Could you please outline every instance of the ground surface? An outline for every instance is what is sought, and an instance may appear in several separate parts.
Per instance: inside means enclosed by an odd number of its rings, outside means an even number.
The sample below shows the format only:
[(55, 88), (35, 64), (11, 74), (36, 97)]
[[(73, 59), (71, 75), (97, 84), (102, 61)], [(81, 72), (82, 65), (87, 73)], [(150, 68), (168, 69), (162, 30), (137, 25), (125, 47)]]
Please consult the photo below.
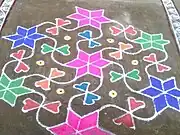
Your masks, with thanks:
[(177, 8), (179, 11), (180, 13), (180, 1), (176, 0), (174, 0), (175, 3)]
[[(91, 53), (102, 50), (107, 47), (111, 48), (114, 47), (118, 48), (118, 42), (133, 43), (134, 49), (128, 51), (129, 53), (123, 53), (123, 59), (117, 60), (109, 56), (113, 49), (103, 51), (103, 58), (116, 62), (103, 69), (103, 82), (101, 87), (95, 93), (101, 97), (101, 100), (96, 101), (93, 105), (83, 105), (84, 95), (80, 95), (69, 104), (69, 100), (75, 95), (83, 93), (72, 86), (84, 82), (90, 82), (89, 91), (92, 91), (98, 87), (100, 83), (100, 79), (94, 76), (87, 75), (77, 79), (73, 82), (64, 85), (51, 82), (50, 91), (45, 91), (34, 85), (35, 82), (43, 79), (43, 77), (35, 76), (26, 78), (23, 85), (29, 88), (44, 94), (46, 98), (46, 103), (60, 101), (62, 105), (58, 114), (53, 114), (45, 110), (41, 109), (39, 113), (39, 118), (40, 124), (36, 121), (37, 111), (36, 109), (27, 113), (22, 113), (23, 101), (28, 97), (40, 103), (42, 102), (42, 97), (36, 93), (19, 97), (14, 108), (4, 102), (0, 101), (0, 135), (51, 135), (51, 133), (41, 126), (45, 125), (50, 127), (64, 122), (66, 118), (68, 103), (76, 113), (82, 116), (97, 110), (99, 111), (99, 126), (112, 134), (121, 135), (180, 135), (180, 114), (176, 103), (176, 98), (171, 99), (171, 107), (163, 111), (163, 100), (159, 100), (161, 111), (157, 111), (157, 107), (154, 107), (154, 103), (151, 98), (146, 97), (145, 94), (139, 94), (142, 92), (137, 92), (149, 86), (149, 75), (154, 76), (164, 80), (168, 79), (174, 76), (176, 78), (177, 88), (180, 88), (180, 59), (176, 44), (165, 13), (162, 3), (158, 0), (111, 0), (113, 1), (105, 0), (50, 0), (17, 0), (10, 13), (6, 23), (2, 31), (1, 36), (7, 36), (15, 33), (17, 26), (22, 26), (28, 28), (46, 21), (55, 22), (54, 18), (63, 18), (75, 12), (75, 6), (91, 10), (100, 9), (105, 9), (105, 16), (120, 23), (126, 28), (130, 25), (134, 26), (137, 32), (136, 36), (128, 35), (126, 39), (123, 34), (116, 36), (112, 35), (108, 27), (115, 26), (119, 27), (115, 22), (111, 23), (103, 24), (102, 28), (103, 36), (97, 40), (102, 46), (94, 48), (88, 48), (88, 41), (82, 41), (78, 46), (86, 52)], [(67, 73), (64, 77), (56, 79), (59, 82), (67, 82), (72, 80), (75, 75), (75, 69), (65, 67), (52, 60), (51, 54), (42, 55), (41, 50), (41, 45), (45, 43), (53, 45), (53, 39), (43, 39), (36, 42), (35, 54), (29, 59), (23, 61), (30, 66), (30, 70), (27, 72), (16, 73), (14, 70), (18, 62), (16, 61), (8, 64), (3, 72), (12, 79), (14, 79), (33, 74), (40, 74), (48, 77), (51, 68), (57, 68)], [(67, 56), (63, 56), (56, 52), (54, 56), (57, 61), (61, 63), (66, 63), (76, 58), (77, 54), (76, 42), (82, 39), (77, 34), (86, 30), (91, 30), (94, 38), (100, 35), (99, 30), (92, 27), (86, 26), (73, 31), (60, 30), (59, 35), (55, 36), (46, 33), (46, 29), (54, 25), (46, 24), (38, 28), (38, 32), (52, 37), (56, 39), (59, 47), (69, 43), (71, 54)], [(135, 55), (128, 55), (134, 52), (138, 52), (141, 48), (139, 44), (132, 42), (140, 36), (140, 30), (153, 34), (163, 33), (163, 39), (171, 41), (168, 45), (165, 45), (165, 50), (149, 49)], [(137, 100), (144, 101), (145, 107), (140, 106), (134, 114), (135, 118), (135, 130), (122, 125), (112, 122), (113, 119), (123, 115), (125, 112), (112, 106), (102, 109), (103, 106), (110, 104), (124, 108), (129, 112), (127, 98), (133, 97)], [(31, 54), (31, 50), (25, 46), (11, 49), (11, 42), (1, 39), (0, 42), (0, 69), (3, 69), (5, 63), (12, 60), (9, 54), (16, 52), (20, 49), (26, 50), (26, 58)], [(122, 70), (117, 63), (119, 63), (123, 66), (126, 73), (136, 69), (140, 70), (141, 81), (130, 79), (121, 80), (111, 83), (109, 73), (111, 70), (122, 74)], [(158, 72), (155, 65), (151, 65), (146, 72), (145, 68), (150, 63), (143, 61), (144, 56), (148, 56), (153, 53), (157, 56), (158, 63), (171, 67), (171, 71)], [(56, 91), (59, 87), (65, 90), (65, 94), (57, 94)], [(117, 91), (117, 96), (114, 98), (108, 94), (112, 90)], [(66, 28), (76, 28), (76, 21), (72, 20), (72, 24)], [(40, 60), (46, 61), (44, 66), (39, 66), (36, 62)], [(179, 0), (175, 0), (176, 6), (180, 10), (180, 5)], [(132, 60), (136, 60), (140, 63), (136, 65), (131, 64)], [(66, 35), (71, 37), (70, 41), (63, 40)], [(115, 43), (110, 43), (107, 39), (113, 39)], [(176, 96), (179, 101), (179, 92)], [(130, 120), (125, 119), (125, 123)], [(149, 122), (148, 118), (152, 119)]]

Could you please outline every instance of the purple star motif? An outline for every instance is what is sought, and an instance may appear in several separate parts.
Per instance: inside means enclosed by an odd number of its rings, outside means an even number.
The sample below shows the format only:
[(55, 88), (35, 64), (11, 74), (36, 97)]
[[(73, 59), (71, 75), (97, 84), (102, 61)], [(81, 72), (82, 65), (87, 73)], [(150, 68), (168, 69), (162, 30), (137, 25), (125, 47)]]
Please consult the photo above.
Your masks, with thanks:
[(101, 26), (103, 23), (107, 23), (111, 22), (111, 19), (108, 19), (108, 18), (104, 16), (104, 11), (103, 9), (97, 10), (93, 10), (91, 11), (83, 8), (77, 7), (76, 8), (76, 13), (70, 14), (72, 15), (67, 16), (67, 18), (72, 19), (78, 21), (78, 27), (88, 26), (89, 25), (97, 29), (101, 30)]
[(98, 120), (99, 114), (98, 112), (94, 112), (89, 114), (82, 117), (78, 115), (78, 114), (71, 110), (68, 110), (68, 112), (66, 120), (64, 123), (51, 127), (48, 128), (49, 131), (56, 135), (111, 135), (110, 133), (103, 130), (104, 129), (99, 128), (98, 124)]
[(13, 42), (12, 49), (25, 45), (24, 46), (31, 48), (29, 49), (33, 49), (35, 48), (35, 44), (36, 40), (37, 40), (41, 39), (45, 37), (45, 35), (37, 33), (37, 27), (35, 26), (28, 29), (20, 26), (18, 26), (16, 32), (17, 33), (12, 35), (6, 36), (5, 36), (2, 38), (9, 40)]
[(174, 77), (170, 78), (167, 80), (163, 81), (160, 79), (153, 76), (150, 76), (149, 81), (150, 79), (150, 86), (142, 90), (142, 94), (152, 99), (155, 107), (156, 112), (159, 113), (163, 112), (165, 109), (170, 108), (174, 110), (179, 111), (180, 109), (179, 98), (180, 100), (180, 91), (176, 86), (176, 82)]
[(110, 62), (107, 60), (103, 58), (102, 57), (102, 53), (101, 51), (93, 53), (94, 54), (89, 54), (81, 50), (78, 53), (78, 54), (77, 58), (65, 64), (69, 67), (77, 69), (76, 70), (76, 77), (78, 77), (78, 78), (83, 76), (87, 74), (93, 75), (94, 76), (100, 78), (102, 77), (102, 69), (106, 67)]

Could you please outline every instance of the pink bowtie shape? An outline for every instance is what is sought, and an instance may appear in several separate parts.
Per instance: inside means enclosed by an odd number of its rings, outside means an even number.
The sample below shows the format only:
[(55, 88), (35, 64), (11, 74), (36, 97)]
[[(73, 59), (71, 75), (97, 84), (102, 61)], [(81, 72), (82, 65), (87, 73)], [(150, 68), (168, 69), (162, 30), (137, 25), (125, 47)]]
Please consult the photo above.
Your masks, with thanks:
[(24, 106), (23, 106), (22, 110), (24, 113), (28, 113), (27, 112), (39, 109), (39, 107), (41, 107), (49, 112), (54, 113), (52, 114), (56, 114), (60, 112), (59, 107), (61, 106), (61, 102), (59, 101), (58, 101), (47, 103), (42, 106), (39, 105), (41, 104), (35, 101), (30, 98), (28, 98), (23, 101)]
[(129, 25), (128, 27), (123, 30), (123, 28), (115, 27), (117, 26), (112, 26), (109, 28), (111, 32), (112, 35), (116, 36), (124, 32), (125, 33), (132, 35), (136, 35), (137, 33), (137, 32), (134, 28), (134, 26)]
[(68, 20), (64, 20), (60, 18), (56, 18), (55, 21), (56, 19), (56, 26), (51, 27), (46, 29), (46, 32), (51, 34), (54, 35), (59, 35), (59, 28), (63, 26), (65, 26), (70, 24), (72, 23)]
[(26, 51), (24, 50), (18, 50), (18, 51), (11, 54), (10, 57), (12, 57), (18, 61), (18, 63), (15, 69), (16, 74), (17, 73), (24, 72), (28, 72), (30, 68), (29, 67), (29, 66), (25, 64), (22, 60), (24, 56)]
[(134, 112), (145, 107), (145, 103), (142, 101), (136, 100), (135, 98), (131, 97), (128, 98), (129, 112), (127, 112), (123, 115), (113, 119), (113, 122), (117, 125), (122, 125), (122, 124), (127, 127), (130, 128), (135, 129), (136, 127), (135, 128), (135, 123), (133, 115)]
[(156, 65), (157, 72), (163, 72), (171, 70), (171, 67), (168, 66), (160, 63), (157, 59), (157, 57), (155, 53), (152, 53), (147, 56), (144, 56), (143, 60), (147, 62), (152, 63)]

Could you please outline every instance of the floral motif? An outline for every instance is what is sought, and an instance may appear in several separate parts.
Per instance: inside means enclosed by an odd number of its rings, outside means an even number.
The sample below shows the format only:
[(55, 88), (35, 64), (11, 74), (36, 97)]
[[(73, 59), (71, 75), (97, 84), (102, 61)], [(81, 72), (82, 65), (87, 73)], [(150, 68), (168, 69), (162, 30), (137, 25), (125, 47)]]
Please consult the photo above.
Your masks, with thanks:
[(102, 76), (102, 68), (106, 67), (110, 62), (107, 60), (103, 58), (102, 57), (102, 53), (101, 51), (93, 53), (94, 54), (89, 54), (81, 50), (80, 50), (76, 59), (71, 61), (66, 64), (66, 65), (70, 67), (78, 69), (77, 70), (76, 75), (77, 77), (81, 77), (87, 74), (93, 75), (93, 76), (101, 78)]
[(98, 112), (94, 112), (90, 114), (86, 115), (82, 117), (78, 115), (78, 114), (71, 110), (68, 110), (68, 114), (66, 120), (66, 122), (62, 123), (62, 124), (47, 128), (54, 134), (59, 135), (92, 135), (109, 135), (111, 134), (105, 131), (100, 128), (99, 128), (98, 124), (98, 120), (99, 114)]
[[(120, 114), (117, 118), (116, 114), (112, 119), (111, 124), (119, 125), (134, 129), (136, 128), (135, 119), (145, 121), (149, 121), (154, 119), (165, 110), (170, 108), (176, 111), (180, 112), (180, 89), (177, 88), (176, 81), (174, 77), (164, 81), (156, 77), (150, 75), (149, 68), (156, 65), (157, 72), (163, 73), (162, 72), (168, 71), (172, 68), (164, 64), (168, 57), (167, 52), (165, 58), (158, 61), (158, 58), (155, 53), (151, 53), (143, 58), (144, 61), (151, 64), (145, 66), (145, 71), (149, 77), (150, 82), (149, 86), (138, 92), (138, 84), (131, 81), (141, 81), (140, 70), (131, 67), (131, 65), (127, 64), (125, 58), (130, 59), (123, 54), (133, 55), (132, 65), (135, 67), (139, 64), (134, 55), (138, 54), (142, 56), (141, 52), (152, 49), (165, 52), (165, 47), (170, 41), (163, 39), (163, 34), (151, 34), (141, 31), (141, 36), (136, 39), (132, 40), (133, 38), (138, 36), (139, 30), (130, 25), (126, 26), (116, 21), (105, 17), (103, 9), (97, 10), (90, 10), (78, 7), (76, 7), (76, 12), (66, 17), (68, 18), (77, 21), (77, 27), (73, 28), (73, 26), (66, 26), (72, 23), (70, 20), (66, 20), (59, 18), (54, 19), (57, 22), (51, 22), (47, 21), (30, 28), (25, 28), (21, 26), (18, 26), (15, 34), (2, 37), (12, 42), (12, 49), (24, 48), (10, 54), (13, 59), (4, 65), (0, 78), (0, 99), (8, 104), (12, 107), (16, 106), (17, 99), (22, 96), (28, 94), (36, 94), (35, 99), (24, 97), (22, 111), (25, 113), (33, 111), (36, 111), (36, 119), (39, 125), (46, 129), (55, 135), (108, 135), (113, 134), (102, 129), (99, 125), (99, 113), (104, 111), (104, 116), (109, 113), (104, 109), (111, 108), (117, 109)], [(119, 104), (113, 104), (118, 93), (114, 90), (109, 91), (109, 98), (104, 95), (99, 95), (103, 93), (97, 90), (101, 88), (107, 92), (104, 88), (108, 77), (110, 78), (110, 82), (122, 86), (116, 81), (123, 80), (124, 84), (132, 93), (142, 95), (138, 98), (148, 97), (153, 103), (155, 112), (153, 116), (149, 117), (141, 117), (139, 113), (146, 106), (144, 101), (129, 96), (129, 93), (124, 92), (127, 99), (128, 105), (119, 106)], [(54, 126), (49, 127), (42, 121), (40, 121), (40, 111), (47, 111), (47, 113), (60, 114), (61, 101), (51, 101), (47, 99), (48, 91), (55, 88), (58, 95), (68, 97), (68, 90), (66, 90), (66, 84), (71, 84), (75, 89), (79, 90), (78, 93), (70, 98), (68, 103), (62, 102), (68, 106), (66, 120)], [(42, 57), (33, 55), (40, 51), (44, 56), (45, 54), (53, 60), (53, 63), (49, 61), (46, 57), (35, 62), (39, 67), (40, 71), (49, 67), (59, 65), (59, 68), (68, 67), (76, 70), (76, 74), (74, 78), (67, 81), (60, 77), (70, 78), (65, 76), (65, 72), (57, 68), (51, 68), (50, 73), (38, 74), (40, 73), (28, 74), (23, 75), (30, 70), (30, 65), (26, 64), (30, 58), (34, 59), (29, 63), (34, 64), (34, 60)], [(99, 109), (86, 115), (81, 116), (72, 110), (75, 97), (77, 101), (81, 100), (84, 105), (96, 105)], [(78, 51), (76, 58), (63, 64), (60, 57), (54, 57), (54, 53), (58, 55), (69, 56), (71, 53), (71, 46), (74, 40), (70, 37), (74, 37), (71, 32), (76, 32), (79, 41), (76, 42), (76, 46), (74, 46)], [(61, 34), (64, 38), (63, 45), (58, 46), (58, 41), (53, 37), (38, 33), (38, 28), (45, 25), (48, 24), (46, 29), (43, 30), (49, 35), (54, 36)], [(24, 86), (24, 80), (31, 77), (35, 78), (30, 80), (34, 82), (35, 87), (43, 89), (35, 91)], [(15, 73), (23, 73), (17, 76), (24, 76), (11, 80), (4, 72), (9, 72), (8, 68), (14, 68)], [(89, 51), (95, 48), (94, 53), (90, 54), (80, 49), (79, 43), (87, 43)], [(41, 48), (35, 51), (36, 45), (36, 41), (44, 38), (48, 39), (42, 44)], [(109, 22), (113, 23), (108, 32), (106, 29), (102, 30), (102, 25)], [(101, 80), (98, 81), (87, 78), (84, 78), (85, 75), (91, 75)], [(103, 58), (102, 51), (111, 57), (112, 61)], [(103, 97), (112, 103), (101, 103), (100, 99)], [(107, 70), (103, 73), (103, 69), (111, 64), (115, 64)], [(137, 43), (143, 49), (136, 48), (133, 43)], [(118, 41), (123, 35), (127, 41), (121, 39), (124, 43)], [(3, 14), (8, 7), (2, 6), (2, 12)], [(31, 50), (31, 53), (26, 53), (27, 48)], [(96, 33), (91, 33), (95, 30), (100, 30)], [(87, 46), (83, 48), (87, 51)], [(144, 64), (139, 59), (139, 63)], [(89, 107), (85, 106), (85, 111)], [(106, 34), (102, 33), (106, 30)], [(113, 38), (112, 35), (117, 37)]]
[(149, 34), (145, 32), (141, 32), (141, 37), (138, 38), (134, 40), (136, 44), (137, 43), (138, 43), (142, 45), (143, 50), (152, 49), (158, 50), (161, 51), (165, 51), (164, 45), (166, 45), (170, 43), (169, 40), (165, 40), (163, 39), (163, 35), (161, 34)]
[(15, 106), (17, 98), (20, 96), (22, 96), (26, 94), (32, 93), (34, 91), (30, 89), (23, 86), (22, 85), (24, 82), (24, 78), (20, 78), (13, 80), (10, 79), (6, 74), (2, 74), (0, 80), (0, 99), (1, 99), (13, 107)]
[(180, 91), (176, 86), (175, 81), (176, 83), (175, 78), (171, 78), (167, 80), (163, 81), (160, 79), (153, 76), (152, 76), (149, 78), (150, 82), (150, 86), (144, 89), (142, 92), (144, 95), (152, 99), (154, 103), (156, 112), (159, 113), (160, 113), (166, 109), (169, 108), (171, 108), (178, 111), (180, 110), (179, 101), (180, 95)]
[(33, 49), (35, 48), (35, 44), (36, 40), (37, 40), (41, 39), (45, 37), (45, 35), (37, 33), (37, 27), (35, 26), (28, 29), (20, 26), (18, 26), (16, 32), (17, 33), (9, 36), (2, 37), (8, 40), (13, 41), (12, 49), (25, 45), (24, 46), (31, 48), (29, 49)]
[(89, 25), (97, 29), (101, 30), (101, 25), (104, 23), (109, 23), (111, 20), (104, 16), (104, 11), (103, 9), (97, 10), (93, 10), (91, 11), (83, 8), (77, 7), (76, 8), (76, 13), (70, 14), (72, 15), (67, 16), (67, 18), (72, 19), (78, 21), (78, 27), (88, 26)]

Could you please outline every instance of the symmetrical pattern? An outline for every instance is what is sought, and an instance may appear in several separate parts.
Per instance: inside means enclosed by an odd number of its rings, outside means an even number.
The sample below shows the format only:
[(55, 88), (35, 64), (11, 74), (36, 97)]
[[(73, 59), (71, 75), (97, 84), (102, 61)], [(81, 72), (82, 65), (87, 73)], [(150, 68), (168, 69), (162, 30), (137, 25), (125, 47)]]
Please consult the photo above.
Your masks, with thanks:
[(36, 26), (28, 29), (20, 26), (18, 26), (16, 32), (17, 30), (16, 34), (5, 37), (3, 38), (9, 39), (7, 40), (13, 41), (12, 49), (25, 45), (24, 46), (31, 48), (32, 49), (36, 48), (35, 47), (35, 41), (41, 39), (45, 37), (44, 35), (37, 33), (37, 28)]
[(180, 110), (179, 103), (180, 94), (180, 90), (176, 87), (175, 80), (175, 78), (170, 78), (169, 80), (165, 81), (160, 80), (159, 78), (156, 78), (152, 76), (148, 79), (150, 79), (150, 86), (144, 90), (143, 89), (142, 93), (151, 98), (152, 98), (154, 103), (156, 112), (158, 113), (164, 110), (169, 107), (175, 110)]
[(73, 111), (72, 110), (68, 110), (67, 119), (66, 117), (66, 122), (59, 125), (57, 125), (53, 127), (47, 128), (54, 134), (60, 135), (67, 134), (67, 135), (74, 134), (89, 135), (93, 134), (100, 135), (109, 135), (111, 134), (99, 128), (98, 121), (99, 113), (97, 112), (93, 112), (92, 114), (88, 114), (88, 115), (82, 117), (77, 114)]
[(100, 9), (101, 10), (92, 10), (92, 11), (78, 7), (76, 7), (76, 13), (70, 14), (72, 15), (67, 16), (67, 18), (72, 19), (78, 21), (78, 27), (88, 26), (88, 25), (98, 29), (101, 29), (101, 25), (104, 23), (109, 23), (111, 20), (104, 16), (104, 10)]
[(89, 54), (81, 50), (78, 53), (78, 58), (77, 58), (65, 64), (70, 67), (75, 68), (77, 69), (76, 73), (76, 77), (81, 77), (87, 74), (87, 73), (93, 75), (93, 76), (101, 78), (102, 76), (102, 68), (106, 67), (110, 62), (109, 61), (104, 59), (103, 57), (102, 59), (102, 52), (100, 51), (101, 52), (96, 52), (92, 54)]
[(14, 80), (11, 80), (6, 74), (2, 74), (1, 76), (0, 83), (0, 99), (5, 101), (7, 103), (13, 107), (15, 106), (17, 98), (20, 96), (24, 96), (22, 95), (28, 94), (33, 92), (34, 91), (30, 89), (23, 86), (22, 87), (24, 80), (24, 78), (18, 78)]
[[(168, 58), (168, 54), (165, 47), (170, 43), (161, 33), (153, 34), (139, 30), (130, 25), (125, 27), (120, 23), (105, 16), (104, 10), (90, 10), (76, 6), (76, 12), (68, 15), (66, 19), (59, 18), (55, 18), (55, 22), (46, 22), (27, 28), (20, 26), (17, 27), (15, 34), (2, 36), (4, 40), (9, 40), (12, 45), (9, 45), (14, 52), (9, 56), (13, 59), (5, 64), (2, 70), (0, 81), (0, 99), (13, 107), (20, 96), (31, 94), (36, 94), (42, 98), (39, 100), (27, 97), (23, 101), (22, 111), (25, 113), (32, 111), (36, 111), (36, 119), (39, 124), (48, 131), (56, 135), (112, 135), (113, 131), (109, 132), (103, 129), (99, 124), (99, 120), (100, 112), (110, 107), (115, 110), (119, 110), (124, 113), (110, 120), (109, 123), (120, 126), (123, 125), (132, 129), (136, 129), (136, 120), (145, 121), (152, 121), (167, 109), (180, 112), (180, 91), (177, 87), (175, 77), (170, 78), (165, 80), (151, 74), (148, 70), (154, 66), (158, 74), (162, 74), (171, 70), (171, 67), (165, 63)], [(116, 89), (103, 90), (104, 95), (101, 95), (100, 88), (108, 85), (103, 83), (107, 83), (111, 86), (121, 83), (125, 85), (125, 89), (129, 90), (131, 93), (136, 94), (151, 103), (154, 110), (154, 114), (148, 118), (141, 117), (137, 115), (139, 110), (146, 109), (146, 102), (131, 96), (126, 96), (128, 109), (120, 106), (122, 105), (107, 103), (94, 111), (81, 116), (73, 108), (74, 99), (82, 99), (82, 106), (92, 106), (96, 104), (101, 105), (101, 100), (106, 99), (106, 95), (114, 100), (118, 98), (122, 88)], [(53, 85), (60, 85), (62, 84), (70, 84), (77, 94), (71, 96), (68, 102), (66, 118), (67, 119), (57, 125), (48, 126), (39, 121), (41, 110), (46, 111), (55, 115), (61, 114), (60, 107), (65, 104), (57, 99), (54, 101), (48, 101), (46, 92), (55, 91)], [(35, 73), (33, 75), (31, 71), (32, 65), (26, 61), (32, 58), (39, 52), (44, 57), (48, 58), (48, 69), (43, 74)], [(76, 32), (77, 42), (73, 45), (69, 42), (72, 38), (66, 34), (63, 44), (56, 40), (56, 36), (62, 36), (61, 30), (68, 32)], [(133, 65), (126, 68), (124, 64), (129, 62), (126, 58), (139, 54), (142, 56), (141, 64), (146, 66), (144, 69), (138, 69), (139, 61), (135, 59), (130, 62)], [(147, 77), (149, 86), (139, 90), (130, 86), (129, 83), (138, 83), (144, 80), (145, 76)], [(101, 43), (104, 33), (103, 28), (108, 23), (109, 28), (105, 32), (111, 35), (114, 39), (107, 39), (105, 43)], [(37, 77), (31, 89), (24, 85), (25, 80), (32, 77)], [(14, 65), (13, 70), (17, 76), (22, 76), (14, 79), (5, 71), (10, 66)], [(64, 79), (69, 73), (65, 72), (65, 68), (69, 69), (74, 73), (69, 82)], [(90, 76), (98, 80), (99, 85), (92, 83), (92, 79), (87, 81), (85, 78)], [(65, 94), (66, 90), (62, 88), (58, 88), (55, 92), (59, 95)], [(47, 24), (51, 24), (52, 26), (47, 28), (39, 33), (38, 28)], [(37, 60), (36, 65), (43, 67), (47, 63), (42, 60)], [(162, 53), (164, 58), (159, 59), (158, 54)], [(93, 30), (99, 31), (100, 35), (93, 33)], [(41, 40), (41, 45), (37, 45), (37, 40)], [(106, 47), (105, 44), (111, 44), (111, 47)], [(124, 37), (126, 41), (122, 40), (118, 37)], [(81, 42), (84, 47), (79, 47)], [(54, 42), (46, 42), (48, 39)], [(72, 26), (70, 29), (65, 26)], [(70, 54), (77, 54), (74, 57)], [(64, 57), (66, 62), (62, 62)], [(92, 91), (92, 86), (96, 86)], [(74, 29), (72, 25), (76, 24)], [(116, 44), (113, 44), (117, 38)], [(65, 58), (69, 56), (70, 60)], [(51, 65), (51, 61), (55, 63)], [(142, 75), (142, 70), (145, 74)], [(33, 90), (34, 87), (38, 90)], [(92, 29), (88, 30), (90, 26)], [(74, 50), (71, 48), (76, 48), (74, 52)]]

